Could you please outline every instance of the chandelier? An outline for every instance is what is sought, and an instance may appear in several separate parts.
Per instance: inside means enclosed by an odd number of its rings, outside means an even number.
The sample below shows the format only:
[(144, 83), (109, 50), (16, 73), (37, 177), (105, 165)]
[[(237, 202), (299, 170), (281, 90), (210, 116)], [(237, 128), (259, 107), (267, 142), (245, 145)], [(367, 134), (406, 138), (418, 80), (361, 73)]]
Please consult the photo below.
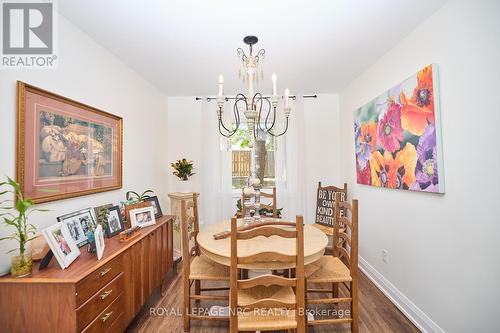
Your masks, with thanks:
[[(272, 96), (266, 96), (259, 92), (254, 92), (254, 83), (259, 82), (259, 68), (262, 68), (262, 63), (266, 53), (264, 49), (260, 49), (255, 55), (253, 52), (253, 46), (258, 42), (258, 38), (254, 36), (246, 36), (242, 41), (250, 47), (248, 55), (242, 48), (237, 48), (237, 54), (243, 66), (243, 80), (248, 86), (247, 94), (241, 93), (236, 94), (234, 98), (233, 111), (234, 120), (232, 124), (224, 124), (223, 118), (224, 106), (224, 102), (230, 99), (223, 94), (223, 76), (219, 74), (217, 102), (217, 110), (219, 133), (225, 137), (232, 137), (239, 129), (241, 122), (241, 112), (245, 117), (250, 140), (253, 141), (265, 134), (277, 137), (281, 136), (287, 132), (291, 109), (289, 105), (290, 93), (288, 89), (285, 89), (284, 98), (284, 108), (285, 122), (283, 130), (276, 132), (277, 112), (279, 97), (277, 93), (277, 77), (274, 72), (271, 77), (272, 81)], [(263, 78), (263, 73), (261, 69), (261, 78)], [(252, 141), (249, 145), (253, 146)]]

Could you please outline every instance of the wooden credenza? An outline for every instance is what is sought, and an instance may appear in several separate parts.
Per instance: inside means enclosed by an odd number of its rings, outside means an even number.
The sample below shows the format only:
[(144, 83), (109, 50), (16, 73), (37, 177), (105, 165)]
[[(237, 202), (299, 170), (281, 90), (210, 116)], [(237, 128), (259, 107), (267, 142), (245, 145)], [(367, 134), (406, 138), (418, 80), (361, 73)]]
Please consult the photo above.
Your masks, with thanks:
[(123, 332), (156, 289), (163, 286), (166, 275), (172, 270), (173, 262), (172, 216), (165, 216), (158, 219), (156, 225), (141, 229), (141, 235), (125, 243), (121, 243), (118, 236), (107, 240), (103, 258), (98, 262), (95, 254), (89, 254), (81, 247), (82, 254), (66, 269), (61, 271), (54, 258), (45, 270), (39, 272), (37, 264), (33, 269), (33, 274), (26, 278), (12, 278), (8, 276), (0, 279), (0, 331), (12, 333), (19, 332), (49, 332), (54, 333), (83, 332), (88, 333)]

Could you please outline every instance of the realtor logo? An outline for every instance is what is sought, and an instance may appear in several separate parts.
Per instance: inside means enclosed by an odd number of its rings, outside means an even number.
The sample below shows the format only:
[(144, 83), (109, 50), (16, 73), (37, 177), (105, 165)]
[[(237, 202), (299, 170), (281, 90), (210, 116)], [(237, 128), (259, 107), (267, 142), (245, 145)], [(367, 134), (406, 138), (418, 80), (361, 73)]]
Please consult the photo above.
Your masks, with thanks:
[(54, 3), (49, 1), (41, 2), (2, 2), (2, 55), (1, 68), (54, 68), (57, 57), (54, 53), (55, 30), (54, 27)]

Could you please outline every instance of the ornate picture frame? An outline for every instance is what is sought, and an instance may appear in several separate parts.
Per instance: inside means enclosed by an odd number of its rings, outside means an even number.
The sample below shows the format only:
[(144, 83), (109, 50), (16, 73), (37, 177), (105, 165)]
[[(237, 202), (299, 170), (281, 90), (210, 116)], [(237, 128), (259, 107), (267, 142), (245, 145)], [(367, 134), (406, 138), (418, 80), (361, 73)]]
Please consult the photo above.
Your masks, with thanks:
[(122, 153), (123, 121), (121, 117), (19, 81), (17, 85), (17, 139), (16, 162), (17, 181), (20, 183), (23, 193), (37, 203), (47, 202), (118, 189), (122, 188)]

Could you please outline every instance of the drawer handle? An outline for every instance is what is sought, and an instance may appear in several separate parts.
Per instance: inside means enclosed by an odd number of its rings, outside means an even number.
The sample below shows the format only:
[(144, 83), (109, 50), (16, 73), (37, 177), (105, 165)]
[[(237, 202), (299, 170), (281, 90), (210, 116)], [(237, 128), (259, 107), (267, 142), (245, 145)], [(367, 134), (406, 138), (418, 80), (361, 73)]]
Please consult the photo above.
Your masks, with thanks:
[(110, 271), (111, 271), (111, 267), (110, 267), (108, 268), (107, 268), (100, 272), (100, 275), (101, 277), (105, 275)]
[(106, 322), (111, 316), (113, 313), (113, 311), (107, 313), (101, 318), (102, 322)]
[(101, 300), (103, 300), (107, 298), (113, 291), (112, 289), (107, 291), (106, 291), (102, 294), (100, 296)]

